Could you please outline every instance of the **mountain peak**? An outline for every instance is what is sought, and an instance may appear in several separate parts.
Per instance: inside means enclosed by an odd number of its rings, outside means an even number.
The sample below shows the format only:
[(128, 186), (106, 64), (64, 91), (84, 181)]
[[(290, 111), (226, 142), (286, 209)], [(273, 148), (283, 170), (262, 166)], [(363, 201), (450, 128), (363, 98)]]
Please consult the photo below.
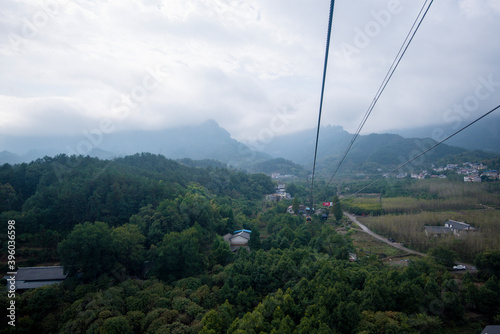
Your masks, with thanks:
[(335, 132), (342, 133), (340, 132), (345, 132), (344, 128), (343, 127), (339, 125), (334, 125), (330, 124), (324, 127), (329, 130), (330, 130), (330, 129), (334, 131)]
[(219, 124), (213, 119), (208, 119), (201, 124), (202, 127), (213, 128), (220, 128)]

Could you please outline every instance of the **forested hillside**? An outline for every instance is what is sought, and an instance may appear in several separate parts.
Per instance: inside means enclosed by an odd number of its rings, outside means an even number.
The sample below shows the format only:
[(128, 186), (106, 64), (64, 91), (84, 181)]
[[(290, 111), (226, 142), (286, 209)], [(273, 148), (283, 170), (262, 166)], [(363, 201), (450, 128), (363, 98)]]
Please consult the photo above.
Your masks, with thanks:
[[(316, 214), (307, 222), (305, 217), (286, 213), (293, 201), (264, 202), (264, 195), (274, 191), (274, 185), (269, 177), (262, 174), (249, 174), (217, 167), (192, 167), (156, 155), (140, 154), (110, 161), (86, 157), (57, 156), (19, 165), (3, 165), (0, 169), (1, 222), (4, 231), (8, 220), (16, 220), (18, 253), (17, 264), (21, 266), (63, 265), (68, 275), (64, 283), (30, 290), (16, 296), (17, 324), (15, 331), (2, 322), (1, 333), (347, 333), (477, 333), (484, 325), (500, 321), (499, 307), (500, 291), (500, 252), (485, 252), (477, 257), (478, 275), (465, 274), (459, 278), (433, 259), (414, 259), (405, 267), (386, 266), (373, 255), (349, 262), (350, 255), (357, 252), (351, 237), (354, 231), (343, 218), (323, 220)], [(251, 230), (250, 253), (244, 247), (233, 253), (222, 236), (240, 229)], [(1, 293), (0, 306), (6, 310), (9, 302), (6, 293)], [(301, 194), (301, 185), (288, 188), (292, 194)], [(7, 248), (5, 241), (2, 246), (2, 260)], [(325, 188), (323, 197), (332, 192)]]
[(193, 183), (199, 183), (214, 196), (230, 196), (235, 199), (260, 199), (262, 195), (274, 191), (273, 184), (269, 178), (260, 174), (248, 174), (217, 168), (198, 168), (185, 166), (159, 155), (139, 154), (106, 162), (97, 158), (68, 156), (62, 155), (51, 158), (40, 159), (31, 163), (12, 166), (7, 164), (3, 165), (0, 170), (1, 195), (4, 199), (0, 205), (4, 215), (10, 215), (11, 219), (19, 217), (19, 229), (21, 233), (33, 232), (41, 228), (68, 232), (74, 225), (88, 221), (105, 221), (114, 227), (126, 223), (132, 215), (138, 213), (139, 209), (148, 205), (156, 206), (162, 201), (186, 195), (188, 186)]
[[(341, 173), (350, 174), (360, 172), (372, 172), (380, 168), (384, 170), (389, 170), (398, 166), (435, 145), (436, 141), (428, 137), (410, 138), (404, 138), (395, 134), (370, 134), (358, 136), (342, 166)], [(308, 168), (312, 168), (316, 132), (315, 128), (296, 133), (276, 137), (264, 146), (263, 151), (272, 156), (285, 158)], [(320, 175), (331, 175), (342, 158), (345, 151), (355, 136), (347, 132), (341, 126), (328, 126), (321, 127), (317, 157), (317, 170)], [(463, 148), (452, 146), (447, 142), (430, 151), (419, 161), (419, 167), (429, 168), (431, 164), (442, 165), (454, 160), (458, 161), (497, 159), (497, 155), (480, 151), (468, 151)]]

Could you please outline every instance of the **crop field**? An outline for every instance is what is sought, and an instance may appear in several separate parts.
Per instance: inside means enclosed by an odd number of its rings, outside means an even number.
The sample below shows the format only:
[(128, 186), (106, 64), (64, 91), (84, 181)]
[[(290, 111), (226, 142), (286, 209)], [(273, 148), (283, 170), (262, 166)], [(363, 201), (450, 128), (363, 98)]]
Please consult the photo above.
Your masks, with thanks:
[[(374, 217), (373, 216), (359, 217), (359, 220), (378, 233), (385, 236), (389, 236), (419, 251), (425, 252), (439, 245), (447, 246), (458, 254), (460, 259), (466, 261), (470, 261), (474, 259), (475, 255), (486, 250), (500, 250), (500, 211), (492, 209), (478, 209), (476, 210), (450, 211), (413, 213), (407, 214), (392, 214)], [(467, 223), (476, 228), (476, 231), (460, 237), (451, 236), (439, 237), (429, 237), (424, 232), (425, 225), (442, 225), (449, 219), (460, 221)]]
[(358, 230), (354, 233), (350, 235), (353, 241), (353, 245), (360, 256), (369, 255), (375, 255), (382, 258), (386, 257), (401, 256), (408, 253), (393, 247), (376, 239), (364, 232)]
[[(447, 181), (425, 180), (408, 186), (408, 190), (411, 196), (371, 198), (353, 198), (347, 202), (346, 209), (361, 214), (360, 221), (379, 234), (395, 239), (418, 251), (426, 252), (437, 246), (444, 246), (456, 252), (462, 261), (473, 261), (477, 254), (486, 250), (500, 250), (500, 198), (497, 184), (465, 184)], [(459, 237), (455, 236), (431, 237), (424, 233), (425, 226), (441, 226), (449, 219), (467, 223), (474, 227), (475, 231)]]

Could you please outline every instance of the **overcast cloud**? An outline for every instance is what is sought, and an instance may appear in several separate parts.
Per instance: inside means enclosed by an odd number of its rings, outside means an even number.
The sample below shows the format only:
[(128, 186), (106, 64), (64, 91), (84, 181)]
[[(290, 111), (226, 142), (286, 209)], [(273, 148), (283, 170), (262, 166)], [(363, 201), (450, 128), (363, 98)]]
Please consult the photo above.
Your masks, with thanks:
[[(329, 5), (328, 0), (251, 0), (245, 1), (213, 0), (45, 0), (2, 0), (0, 17), (0, 133), (7, 135), (54, 135), (77, 134), (102, 127), (103, 122), (114, 131), (130, 129), (159, 129), (198, 123), (212, 118), (239, 140), (251, 140), (268, 127), (277, 135), (315, 127), (317, 123)], [(400, 66), (365, 126), (365, 133), (471, 120), (500, 103), (500, 0), (441, 0), (435, 1)], [(350, 132), (355, 131), (424, 1), (406, 0), (337, 0), (336, 4), (322, 124), (340, 125)], [(466, 106), (462, 111), (451, 109), (455, 104)], [(286, 120), (275, 118), (286, 113)], [(278, 126), (281, 120), (286, 127)]]

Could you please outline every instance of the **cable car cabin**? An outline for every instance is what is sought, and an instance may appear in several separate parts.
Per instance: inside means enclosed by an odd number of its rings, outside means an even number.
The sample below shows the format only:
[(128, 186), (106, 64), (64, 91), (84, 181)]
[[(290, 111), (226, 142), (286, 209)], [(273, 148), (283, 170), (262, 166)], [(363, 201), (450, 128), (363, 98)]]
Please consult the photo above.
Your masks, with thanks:
[(328, 214), (327, 213), (323, 213), (321, 217), (323, 220), (327, 220), (328, 218)]
[(307, 216), (306, 219), (307, 222), (310, 222), (311, 221), (311, 217), (309, 216)]

